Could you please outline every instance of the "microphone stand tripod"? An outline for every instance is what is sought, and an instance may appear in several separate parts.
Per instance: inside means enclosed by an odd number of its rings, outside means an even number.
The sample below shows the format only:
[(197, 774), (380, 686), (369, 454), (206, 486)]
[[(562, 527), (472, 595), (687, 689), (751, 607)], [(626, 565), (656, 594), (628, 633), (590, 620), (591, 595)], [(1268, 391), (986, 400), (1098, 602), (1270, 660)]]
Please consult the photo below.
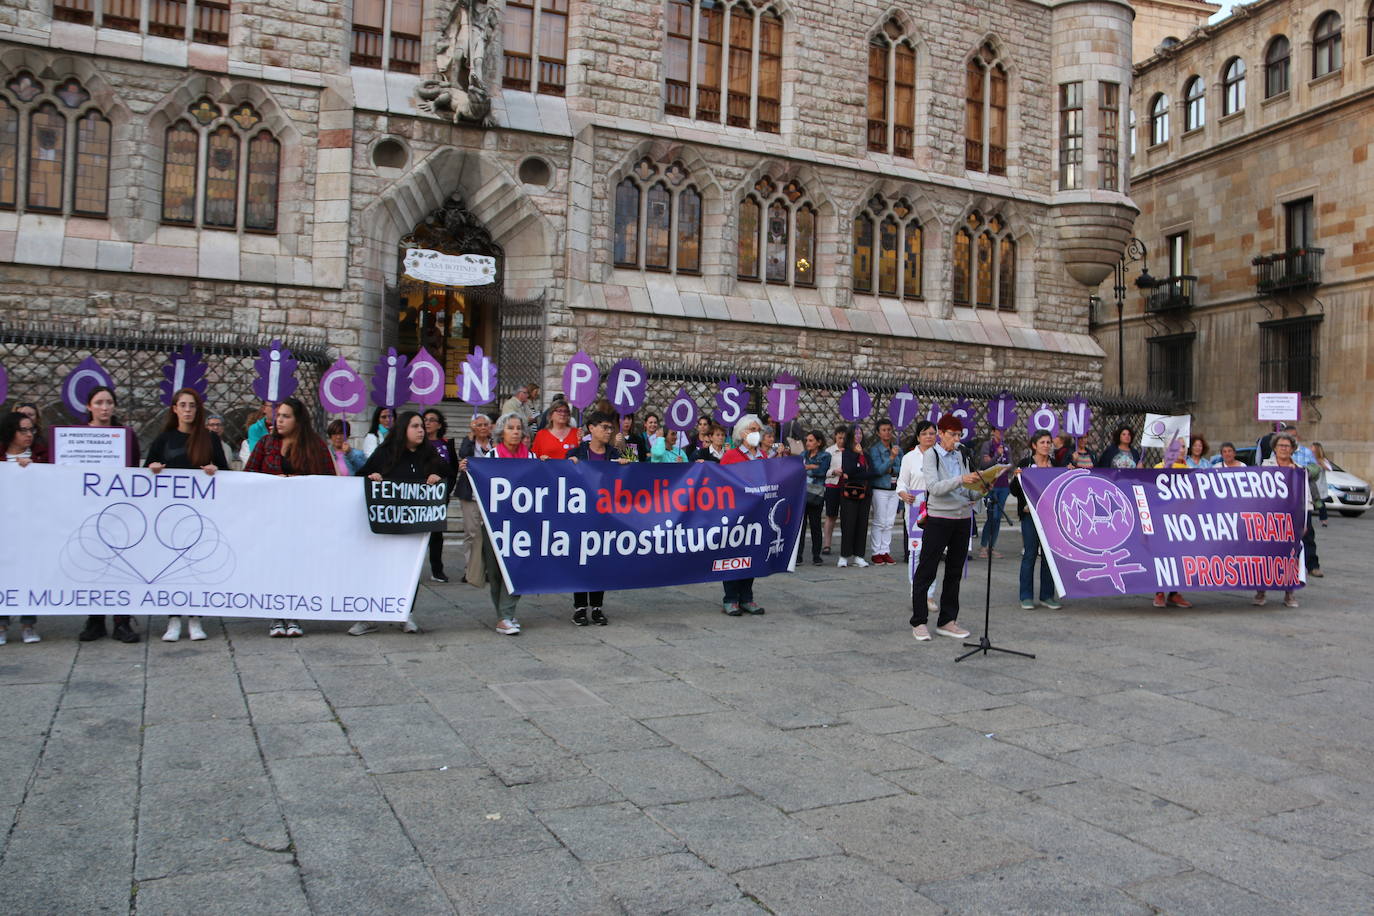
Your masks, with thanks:
[(984, 627), (977, 643), (965, 642), (963, 647), (971, 647), (970, 651), (959, 656), (955, 659), (956, 663), (981, 652), (985, 657), (990, 650), (1035, 659), (1035, 654), (993, 646), (988, 635), (990, 618), (990, 601), (992, 574), (992, 567), (994, 558), (990, 549), (987, 560), (987, 574), (985, 600), (985, 610)]

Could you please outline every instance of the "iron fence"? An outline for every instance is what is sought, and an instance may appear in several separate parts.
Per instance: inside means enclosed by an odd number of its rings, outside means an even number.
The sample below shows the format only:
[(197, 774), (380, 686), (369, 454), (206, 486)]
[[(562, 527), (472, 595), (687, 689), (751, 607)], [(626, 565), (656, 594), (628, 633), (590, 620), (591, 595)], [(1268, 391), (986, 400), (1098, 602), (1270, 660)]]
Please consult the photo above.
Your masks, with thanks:
[[(84, 357), (94, 357), (113, 378), (118, 398), (117, 416), (136, 432), (145, 447), (161, 428), (168, 410), (161, 402), (162, 369), (171, 353), (187, 343), (202, 354), (207, 364), (207, 407), (225, 418), (225, 438), (237, 448), (261, 406), (252, 393), (255, 360), (274, 337), (231, 334), (206, 335), (169, 329), (150, 331), (104, 328), (95, 330), (55, 324), (37, 325), (8, 325), (0, 321), (0, 361), (9, 373), (9, 397), (5, 408), (24, 401), (39, 404), (44, 426), (76, 423), (84, 419), (70, 416), (61, 398), (61, 381)], [(320, 342), (278, 337), (298, 362), (296, 396), (312, 409), (315, 425), (322, 429), (327, 419), (316, 407), (319, 376), (330, 363)]]

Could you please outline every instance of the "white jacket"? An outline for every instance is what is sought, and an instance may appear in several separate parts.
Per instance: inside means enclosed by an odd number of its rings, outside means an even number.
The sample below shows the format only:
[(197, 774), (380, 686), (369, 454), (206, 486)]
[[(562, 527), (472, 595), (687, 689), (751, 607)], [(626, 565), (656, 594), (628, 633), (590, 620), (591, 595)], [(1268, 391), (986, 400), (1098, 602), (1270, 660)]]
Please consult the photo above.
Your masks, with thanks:
[(898, 494), (927, 490), (923, 469), (924, 452), (917, 446), (903, 456), (900, 467), (896, 488)]

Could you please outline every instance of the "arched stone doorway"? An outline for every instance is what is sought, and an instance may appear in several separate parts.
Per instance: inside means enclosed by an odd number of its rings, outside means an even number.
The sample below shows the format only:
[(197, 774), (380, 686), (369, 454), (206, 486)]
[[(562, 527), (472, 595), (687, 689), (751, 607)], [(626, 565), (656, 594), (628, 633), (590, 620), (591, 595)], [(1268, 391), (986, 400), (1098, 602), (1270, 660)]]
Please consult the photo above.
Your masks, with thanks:
[[(393, 312), (395, 319), (394, 338), (398, 352), (413, 356), (422, 347), (445, 367), (447, 399), (457, 398), (456, 379), (464, 358), (478, 346), (497, 360), (501, 370), (501, 391), (543, 378), (544, 297), (526, 301), (504, 297), (505, 253), (484, 225), (471, 214), (461, 193), (455, 192), (399, 242)], [(493, 280), (485, 285), (460, 287), (439, 285), (407, 276), (401, 264), (410, 248), (428, 249), (447, 255), (476, 254), (495, 258), (496, 268)]]

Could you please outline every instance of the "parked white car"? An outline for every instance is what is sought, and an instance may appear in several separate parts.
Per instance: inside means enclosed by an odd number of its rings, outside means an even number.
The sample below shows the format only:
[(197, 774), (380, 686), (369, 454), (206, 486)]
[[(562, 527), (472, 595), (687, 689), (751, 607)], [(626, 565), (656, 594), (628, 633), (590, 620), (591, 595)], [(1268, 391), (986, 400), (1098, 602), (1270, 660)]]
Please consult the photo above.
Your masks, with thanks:
[(1324, 500), (1328, 507), (1336, 509), (1345, 517), (1358, 517), (1371, 507), (1371, 487), (1368, 482), (1345, 471), (1332, 461), (1333, 470), (1327, 470), (1326, 477), (1328, 491)]

